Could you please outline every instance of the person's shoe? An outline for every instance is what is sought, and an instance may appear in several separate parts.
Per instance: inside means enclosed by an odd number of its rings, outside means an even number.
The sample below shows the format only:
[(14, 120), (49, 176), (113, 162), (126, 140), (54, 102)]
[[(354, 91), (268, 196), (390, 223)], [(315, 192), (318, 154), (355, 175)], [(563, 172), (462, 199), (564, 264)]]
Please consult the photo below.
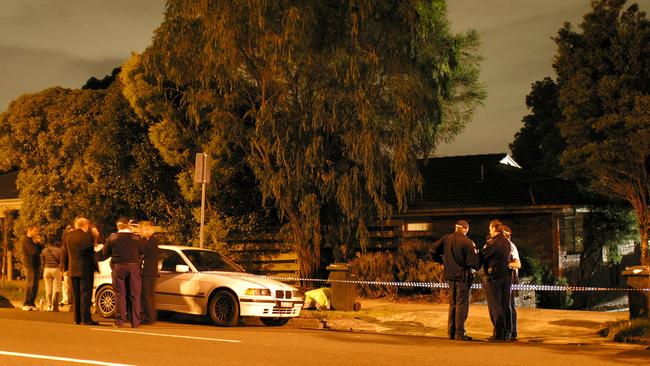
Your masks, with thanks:
[(79, 325), (82, 323), (75, 321), (73, 321), (73, 324), (75, 325)]
[(80, 323), (83, 325), (87, 325), (96, 326), (100, 324), (99, 322), (94, 321), (90, 320), (92, 321), (87, 321)]
[(492, 337), (488, 338), (488, 341), (494, 343), (502, 343), (506, 341), (505, 338), (499, 338)]
[(30, 305), (30, 309), (33, 311), (39, 311), (39, 308), (35, 306), (32, 305), (31, 307)]
[(22, 308), (23, 311), (30, 311), (32, 310), (31, 306), (27, 305), (24, 305)]
[(517, 337), (511, 337), (507, 340), (510, 342), (517, 342), (519, 341)]
[(114, 322), (113, 325), (114, 328), (120, 328), (124, 327), (124, 324), (122, 323)]
[(457, 341), (473, 341), (473, 338), (469, 336), (465, 335), (458, 335), (460, 336), (456, 336), (455, 339)]

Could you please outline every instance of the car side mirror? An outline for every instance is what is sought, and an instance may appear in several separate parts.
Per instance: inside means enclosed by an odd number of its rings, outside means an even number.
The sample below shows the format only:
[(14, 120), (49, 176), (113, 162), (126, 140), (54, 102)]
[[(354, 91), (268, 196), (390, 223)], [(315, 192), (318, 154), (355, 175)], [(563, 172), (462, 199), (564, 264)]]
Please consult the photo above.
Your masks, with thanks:
[(190, 269), (188, 265), (184, 265), (178, 264), (175, 268), (175, 272), (180, 273), (186, 273), (190, 271)]

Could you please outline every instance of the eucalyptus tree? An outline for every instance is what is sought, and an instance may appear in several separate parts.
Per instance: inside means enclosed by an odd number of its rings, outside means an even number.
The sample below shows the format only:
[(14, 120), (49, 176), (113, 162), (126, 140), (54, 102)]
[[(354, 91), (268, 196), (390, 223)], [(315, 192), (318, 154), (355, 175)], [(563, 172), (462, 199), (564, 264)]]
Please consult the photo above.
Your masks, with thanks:
[(641, 264), (650, 264), (648, 256), (648, 238), (650, 227), (650, 213), (648, 209), (650, 194), (650, 26), (644, 12), (635, 4), (626, 8), (624, 0), (592, 0), (592, 10), (585, 16), (577, 31), (569, 23), (565, 24), (555, 38), (558, 48), (554, 63), (559, 91), (559, 103), (563, 117), (559, 127), (567, 145), (561, 160), (567, 173), (588, 178), (592, 188), (627, 200), (634, 209), (639, 227), (641, 242)]
[[(162, 25), (156, 30), (152, 45), (141, 55), (135, 55), (124, 67), (125, 94), (138, 113), (152, 124), (151, 137), (166, 162), (185, 169), (178, 180), (192, 198), (190, 179), (194, 152), (207, 151), (214, 160), (211, 204), (217, 207), (234, 201), (230, 198), (252, 196), (246, 203), (271, 204), (289, 233), (301, 260), (301, 275), (311, 275), (318, 269), (322, 246), (333, 247), (341, 260), (368, 244), (368, 222), (389, 217), (394, 207), (405, 211), (409, 197), (417, 193), (422, 183), (416, 161), (430, 156), (441, 141), (451, 141), (463, 128), (484, 97), (484, 88), (479, 82), (478, 35), (472, 31), (456, 35), (450, 29), (444, 0), (411, 0), (299, 1), (291, 0), (247, 1), (169, 0)], [(225, 198), (220, 189), (230, 189), (231, 195)], [(233, 187), (230, 182), (247, 182)]]

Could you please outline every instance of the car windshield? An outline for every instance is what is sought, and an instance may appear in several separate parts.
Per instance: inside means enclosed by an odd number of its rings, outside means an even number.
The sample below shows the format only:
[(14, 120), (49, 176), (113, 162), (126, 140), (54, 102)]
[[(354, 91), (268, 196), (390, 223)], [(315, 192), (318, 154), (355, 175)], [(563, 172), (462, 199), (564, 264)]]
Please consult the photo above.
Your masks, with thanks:
[(240, 272), (244, 272), (237, 264), (215, 252), (202, 250), (184, 250), (183, 252), (194, 266), (196, 267), (197, 271), (219, 271)]

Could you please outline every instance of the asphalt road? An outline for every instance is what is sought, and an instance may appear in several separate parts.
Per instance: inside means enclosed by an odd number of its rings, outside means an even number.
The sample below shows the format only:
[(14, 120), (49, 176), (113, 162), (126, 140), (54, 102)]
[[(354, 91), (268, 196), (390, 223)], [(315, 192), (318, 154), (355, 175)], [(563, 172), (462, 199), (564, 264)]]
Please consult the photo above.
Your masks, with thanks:
[(0, 309), (0, 365), (65, 365), (84, 364), (107, 365), (115, 364), (132, 365), (179, 365), (184, 366), (207, 365), (417, 365), (429, 364), (450, 365), (527, 365), (590, 365), (650, 365), (650, 351), (637, 348), (519, 343), (494, 344), (485, 342), (455, 342), (440, 338), (386, 335), (301, 329), (289, 327), (266, 327), (259, 325), (246, 325), (234, 328), (220, 328), (205, 324), (200, 320), (176, 320), (138, 328), (112, 328), (110, 321), (102, 321), (100, 326), (80, 326), (71, 324), (71, 313), (23, 312), (16, 309)]

